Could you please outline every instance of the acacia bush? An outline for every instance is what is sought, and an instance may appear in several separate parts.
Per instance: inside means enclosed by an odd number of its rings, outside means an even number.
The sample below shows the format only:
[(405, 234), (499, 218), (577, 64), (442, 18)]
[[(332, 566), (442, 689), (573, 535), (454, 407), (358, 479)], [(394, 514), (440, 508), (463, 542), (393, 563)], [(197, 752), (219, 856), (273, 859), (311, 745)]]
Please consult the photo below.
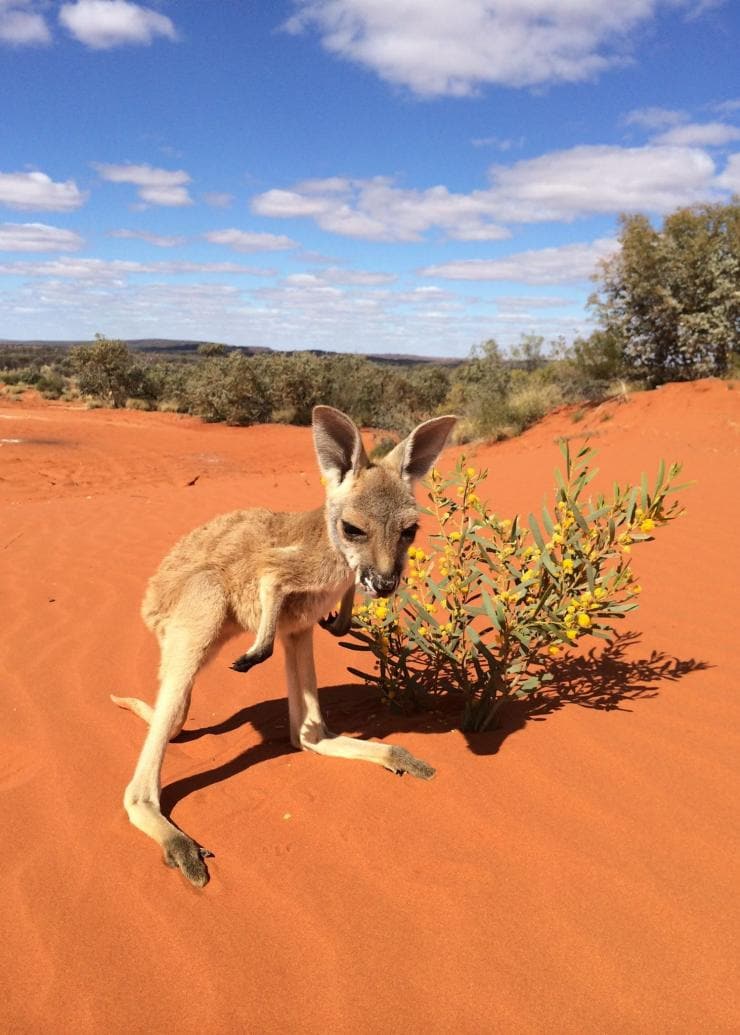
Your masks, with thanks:
[(557, 471), (554, 507), (526, 518), (503, 519), (491, 512), (479, 494), (487, 474), (459, 462), (450, 478), (433, 471), (428, 482), (429, 506), (424, 511), (435, 519), (428, 552), (413, 545), (409, 550), (409, 571), (396, 597), (357, 604), (348, 648), (371, 655), (372, 671), (349, 669), (378, 690), (384, 701), (405, 711), (428, 706), (444, 695), (453, 695), (461, 704), (461, 725), (464, 730), (481, 731), (492, 727), (504, 703), (540, 692), (554, 679), (551, 669), (557, 660), (587, 637), (613, 638), (616, 622), (637, 607), (641, 588), (632, 569), (632, 546), (651, 541), (657, 529), (678, 517), (682, 508), (668, 497), (682, 487), (675, 483), (681, 466), (661, 463), (652, 488), (644, 475), (639, 486), (614, 486), (610, 495), (587, 498), (584, 493), (595, 474), (592, 450), (585, 446), (573, 457), (566, 441), (562, 443), (565, 471)]

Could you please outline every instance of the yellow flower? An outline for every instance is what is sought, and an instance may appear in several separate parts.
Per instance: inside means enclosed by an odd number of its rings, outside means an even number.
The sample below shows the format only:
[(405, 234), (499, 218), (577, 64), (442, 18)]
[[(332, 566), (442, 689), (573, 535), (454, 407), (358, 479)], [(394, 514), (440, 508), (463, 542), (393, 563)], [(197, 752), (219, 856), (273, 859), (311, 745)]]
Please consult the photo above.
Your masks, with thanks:
[(480, 503), (480, 499), (475, 493), (471, 493), (468, 497), (468, 503), (473, 506), (474, 506)]
[(591, 627), (591, 619), (589, 615), (584, 612), (578, 613), (578, 623), (580, 627), (585, 629)]
[(597, 587), (594, 592), (594, 595), (597, 600), (602, 600), (606, 595), (606, 590), (602, 587)]
[(450, 535), (450, 539), (452, 542), (456, 542), (460, 541), (461, 537), (461, 533), (459, 532), (452, 532)]
[(567, 629), (566, 634), (567, 638), (572, 641), (576, 640), (578, 634), (575, 629)]
[(425, 625), (421, 625), (418, 630), (419, 634), (423, 637), (426, 637), (428, 633), (428, 629)]
[(655, 526), (655, 522), (650, 518), (646, 518), (641, 522), (640, 527), (641, 531), (645, 533), (652, 531)]
[(639, 595), (642, 591), (642, 587), (638, 584), (636, 584), (631, 587), (631, 590), (632, 594)]
[(562, 568), (565, 573), (572, 573), (574, 565), (573, 560), (569, 558), (565, 558), (562, 562)]
[(376, 610), (376, 616), (379, 620), (383, 620), (387, 617), (388, 613), (387, 607), (378, 607)]
[(549, 654), (554, 657), (560, 653), (560, 647), (556, 645), (551, 645), (548, 649)]
[(417, 548), (413, 546), (410, 546), (407, 551), (407, 553), (408, 557), (412, 559), (416, 557), (417, 552)]
[(468, 479), (470, 479), (474, 478), (476, 474), (476, 470), (472, 467), (468, 467), (465, 472)]

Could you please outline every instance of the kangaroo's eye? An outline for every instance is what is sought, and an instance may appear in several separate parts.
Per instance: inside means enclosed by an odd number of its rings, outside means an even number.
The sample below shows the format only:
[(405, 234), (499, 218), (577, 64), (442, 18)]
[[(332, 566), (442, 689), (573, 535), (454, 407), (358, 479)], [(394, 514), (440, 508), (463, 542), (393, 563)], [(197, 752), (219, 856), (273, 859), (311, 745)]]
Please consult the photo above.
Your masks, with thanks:
[(414, 524), (404, 529), (401, 534), (401, 538), (404, 542), (409, 543), (413, 542), (418, 530), (418, 524)]
[(358, 539), (366, 537), (366, 532), (356, 526), (344, 521), (341, 522), (343, 535), (348, 539)]

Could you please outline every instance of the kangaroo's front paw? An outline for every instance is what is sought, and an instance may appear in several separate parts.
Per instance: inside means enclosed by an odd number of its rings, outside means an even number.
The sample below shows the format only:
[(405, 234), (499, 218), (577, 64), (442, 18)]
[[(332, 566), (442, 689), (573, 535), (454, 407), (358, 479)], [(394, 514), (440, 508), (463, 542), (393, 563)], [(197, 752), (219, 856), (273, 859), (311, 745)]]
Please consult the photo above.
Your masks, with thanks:
[(331, 633), (334, 637), (341, 637), (347, 635), (351, 626), (351, 619), (347, 621), (342, 620), (337, 612), (332, 612), (324, 618), (319, 618), (319, 625)]
[(180, 833), (170, 838), (163, 846), (164, 858), (166, 865), (172, 868), (179, 868), (188, 881), (196, 887), (203, 887), (209, 882), (209, 875), (203, 858), (210, 857), (214, 854), (199, 846), (191, 839), (184, 834)]
[(331, 612), (325, 617), (319, 617), (318, 624), (323, 628), (332, 631), (332, 627), (338, 618), (337, 612)]
[(391, 755), (387, 768), (400, 775), (407, 773), (419, 779), (429, 780), (434, 777), (436, 770), (425, 762), (412, 756), (409, 751), (402, 747), (394, 746), (391, 750)]
[(270, 646), (258, 651), (249, 651), (235, 660), (230, 667), (235, 671), (242, 673), (249, 671), (252, 667), (264, 661), (272, 655), (274, 649)]

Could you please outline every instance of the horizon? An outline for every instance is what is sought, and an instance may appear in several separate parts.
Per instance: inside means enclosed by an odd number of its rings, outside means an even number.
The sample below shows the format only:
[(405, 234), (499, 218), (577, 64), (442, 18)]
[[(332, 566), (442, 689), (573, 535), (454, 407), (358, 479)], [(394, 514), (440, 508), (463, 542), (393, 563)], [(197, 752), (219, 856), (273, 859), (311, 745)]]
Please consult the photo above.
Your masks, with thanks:
[(507, 350), (525, 333), (570, 339), (591, 329), (586, 304), (597, 262), (614, 251), (619, 212), (643, 212), (655, 223), (679, 206), (727, 200), (740, 190), (740, 84), (737, 69), (738, 6), (722, 0), (643, 0), (614, 11), (593, 0), (575, 6), (543, 0), (532, 10), (496, 0), (390, 3), (365, 0), (302, 0), (253, 7), (180, 2), (0, 0), (0, 55), (6, 126), (0, 163), (0, 339), (91, 340), (98, 331), (112, 338), (218, 341), (237, 346), (463, 359), (475, 344), (493, 337)]

